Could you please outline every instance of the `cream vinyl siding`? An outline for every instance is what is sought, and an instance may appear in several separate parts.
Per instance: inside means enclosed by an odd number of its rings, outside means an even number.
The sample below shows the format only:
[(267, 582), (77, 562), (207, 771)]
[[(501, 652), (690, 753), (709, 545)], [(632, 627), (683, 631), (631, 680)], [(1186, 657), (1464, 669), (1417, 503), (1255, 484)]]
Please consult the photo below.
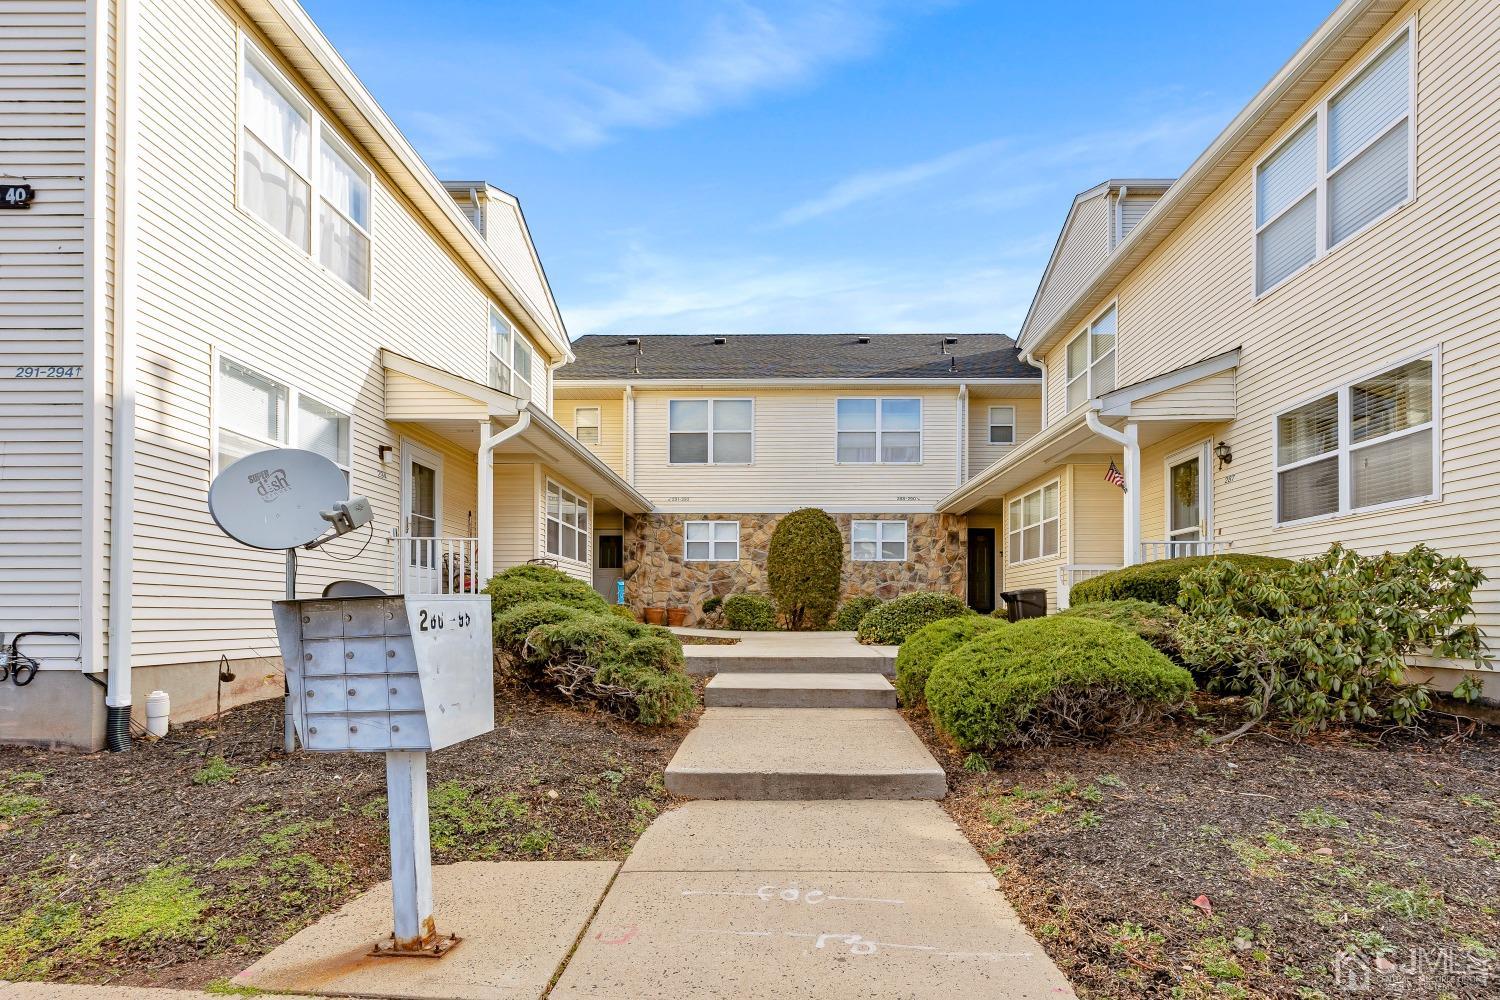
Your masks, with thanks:
[(385, 375), (385, 414), (387, 419), (394, 421), (440, 418), (451, 420), (471, 420), (477, 423), (487, 418), (486, 405), (474, 399), (393, 370)]
[[(85, 120), (87, 108), (86, 10), (84, 1), (20, 0), (0, 6), (0, 172), (8, 183), (30, 182), (36, 195), (29, 209), (0, 211), (0, 633), (39, 630), (79, 631), (83, 610), (85, 392), (97, 374), (85, 368)], [(77, 666), (78, 643), (68, 639), (32, 639), (22, 647), (49, 667)], [(19, 378), (17, 369), (31, 366), (79, 368), (64, 378)]]
[[(372, 294), (367, 300), (237, 205), (238, 131), (236, 112), (239, 37), (236, 22), (212, 0), (157, 0), (140, 8), (141, 82), (140, 156), (150, 183), (141, 184), (139, 286), (139, 401), (134, 652), (137, 665), (212, 659), (218, 655), (275, 654), (268, 603), (282, 594), (282, 555), (249, 550), (226, 539), (209, 519), (205, 503), (209, 472), (213, 346), (352, 415), (353, 489), (372, 500), (377, 537), (395, 527), (399, 513), (399, 463), (377, 459), (380, 444), (399, 446), (400, 429), (386, 425), (379, 348), (385, 347), (484, 383), (489, 301), (475, 277), (455, 263), (377, 171), (371, 184)], [(360, 557), (344, 563), (360, 543), (345, 539), (301, 559), (299, 594), (315, 594), (330, 580), (355, 577), (380, 585), (390, 578), (390, 549), (377, 538)], [(465, 529), (456, 511), (474, 506), (456, 492), (466, 478), (472, 498), (472, 457), (445, 450), (445, 530), (460, 535)], [(497, 507), (505, 494), (497, 474)]]
[[(1221, 434), (1233, 449), (1234, 463), (1217, 476), (1214, 516), (1219, 538), (1237, 550), (1300, 557), (1320, 551), (1335, 539), (1365, 551), (1398, 550), (1419, 542), (1468, 558), (1492, 578), (1477, 595), (1481, 628), (1500, 637), (1500, 523), (1493, 515), (1500, 498), (1500, 336), (1500, 131), (1494, 119), (1500, 76), (1500, 6), (1486, 0), (1429, 0), (1408, 6), (1280, 131), (1118, 286), (1120, 384), (1128, 384), (1239, 346), (1236, 421)], [(1299, 127), (1317, 103), (1344, 84), (1365, 59), (1380, 51), (1416, 15), (1416, 200), (1359, 233), (1256, 302), (1254, 294), (1253, 164)], [(1441, 500), (1281, 527), (1273, 526), (1273, 413), (1412, 356), (1433, 345), (1441, 348)]]
[(1128, 195), (1119, 201), (1117, 206), (1119, 231), (1116, 243), (1123, 241), (1160, 198), (1160, 194), (1146, 195)]
[(1123, 493), (1104, 479), (1109, 463), (1099, 464), (1070, 465), (1067, 479), (1072, 525), (1069, 535), (1071, 540), (1067, 551), (1068, 563), (1123, 565)]
[(1026, 325), (1030, 328), (1047, 326), (1094, 273), (1110, 251), (1114, 224), (1111, 196), (1102, 189), (1098, 194), (1081, 202), (1072, 213), (1053, 260), (1038, 290), (1035, 303)]
[(502, 464), (497, 461), (494, 467), (494, 498), (497, 514), (494, 519), (493, 540), (494, 567), (497, 572), (526, 562), (541, 555), (541, 534), (544, 530), (540, 523), (544, 498), (538, 499), (537, 484), (541, 479), (538, 466), (533, 463)]
[(562, 323), (550, 296), (541, 267), (524, 228), (524, 222), (518, 205), (510, 201), (492, 196), (486, 202), (483, 234), (487, 243), (502, 263), (514, 277), (521, 292), (538, 314), (550, 318), (558, 331), (562, 331)]
[[(968, 458), (967, 477), (971, 479), (1008, 454), (1017, 446), (1040, 431), (1041, 401), (1038, 397), (982, 397), (974, 395), (971, 389), (968, 410)], [(989, 411), (992, 406), (1014, 406), (1016, 423), (1014, 445), (989, 445)]]
[(619, 475), (625, 476), (624, 453), (624, 405), (621, 395), (587, 398), (562, 398), (555, 401), (556, 420), (570, 433), (576, 433), (576, 409), (581, 408), (598, 408), (600, 416), (600, 436), (598, 445), (586, 445), (589, 449)]
[(1131, 404), (1131, 415), (1145, 419), (1173, 419), (1212, 418), (1229, 419), (1236, 414), (1236, 373), (1231, 369), (1136, 401)]
[[(693, 513), (710, 510), (733, 512), (786, 511), (814, 502), (849, 512), (926, 511), (957, 485), (957, 391), (903, 387), (868, 390), (852, 386), (698, 392), (664, 389), (637, 389), (635, 427), (636, 455), (634, 485), (661, 510)], [(673, 399), (754, 398), (753, 464), (688, 466), (668, 464), (668, 402)], [(837, 464), (835, 400), (850, 397), (922, 399), (922, 461), (918, 464)]]

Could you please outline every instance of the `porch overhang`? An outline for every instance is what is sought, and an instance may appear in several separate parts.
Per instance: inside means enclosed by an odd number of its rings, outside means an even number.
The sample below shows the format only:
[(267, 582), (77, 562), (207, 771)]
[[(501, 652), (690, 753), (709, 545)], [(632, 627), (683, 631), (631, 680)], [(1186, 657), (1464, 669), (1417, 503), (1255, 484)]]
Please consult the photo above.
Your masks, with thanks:
[[(522, 411), (531, 415), (529, 425), (520, 433), (494, 449), (495, 461), (539, 461), (593, 496), (598, 509), (614, 508), (626, 514), (639, 514), (651, 511), (654, 506), (602, 460), (539, 408), (530, 403), (522, 403)], [(496, 418), (502, 428), (514, 423), (518, 416), (510, 418)]]
[(1079, 462), (1106, 461), (1117, 450), (1088, 427), (1084, 410), (1080, 410), (1032, 437), (1004, 458), (985, 469), (959, 488), (938, 502), (935, 509), (941, 513), (965, 514), (988, 507), (996, 510), (1007, 494), (1063, 465)]
[(1212, 422), (1232, 420), (1236, 414), (1236, 373), (1241, 351), (1236, 348), (1223, 353), (1106, 393), (1093, 402), (1099, 417), (1106, 420), (1120, 419), (1143, 422)]
[(461, 424), (470, 427), (492, 417), (516, 417), (523, 402), (515, 396), (387, 349), (381, 349), (381, 360), (384, 376), (385, 419), (392, 421), (436, 425)]

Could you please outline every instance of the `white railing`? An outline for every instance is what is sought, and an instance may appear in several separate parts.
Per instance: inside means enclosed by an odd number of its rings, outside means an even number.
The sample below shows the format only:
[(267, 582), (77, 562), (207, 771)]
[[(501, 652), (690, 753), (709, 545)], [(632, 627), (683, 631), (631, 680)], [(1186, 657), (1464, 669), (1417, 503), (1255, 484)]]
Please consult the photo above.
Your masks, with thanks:
[(1065, 564), (1057, 568), (1057, 610), (1067, 610), (1069, 606), (1069, 596), (1072, 587), (1083, 581), (1120, 568), (1117, 564)]
[(447, 537), (397, 536), (392, 539), (393, 580), (395, 592), (399, 594), (477, 594), (483, 588), (483, 581), (478, 579), (478, 538)]
[(1190, 556), (1218, 555), (1229, 550), (1229, 543), (1216, 541), (1155, 540), (1141, 542), (1140, 562), (1146, 562)]

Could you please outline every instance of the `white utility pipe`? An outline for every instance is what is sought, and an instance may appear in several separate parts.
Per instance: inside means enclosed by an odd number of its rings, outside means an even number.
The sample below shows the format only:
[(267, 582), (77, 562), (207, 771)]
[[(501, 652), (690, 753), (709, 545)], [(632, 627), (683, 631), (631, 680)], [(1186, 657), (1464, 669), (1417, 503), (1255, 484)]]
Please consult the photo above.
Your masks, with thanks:
[(523, 408), (515, 424), (497, 433), (492, 432), (488, 420), (479, 424), (480, 439), (477, 453), (478, 501), (477, 521), (479, 580), (481, 586), (487, 585), (493, 573), (493, 517), (494, 513), (493, 488), (493, 454), (496, 447), (524, 432), (531, 424), (531, 412)]
[(956, 417), (956, 435), (957, 439), (956, 460), (956, 486), (961, 487), (966, 480), (965, 467), (967, 436), (969, 388), (968, 383), (961, 383), (959, 387)]
[(114, 380), (111, 465), (110, 584), (106, 705), (117, 709), (131, 707), (131, 640), (133, 609), (133, 565), (136, 421), (138, 204), (139, 34), (137, 0), (118, 0), (116, 39), (117, 84), (115, 236), (117, 243), (115, 261)]
[(1090, 409), (1086, 413), (1086, 423), (1093, 432), (1122, 447), (1124, 452), (1123, 459), (1125, 467), (1122, 471), (1125, 479), (1123, 564), (1129, 566), (1140, 562), (1140, 449), (1138, 441), (1138, 424), (1128, 422), (1122, 432), (1103, 424), (1094, 410)]

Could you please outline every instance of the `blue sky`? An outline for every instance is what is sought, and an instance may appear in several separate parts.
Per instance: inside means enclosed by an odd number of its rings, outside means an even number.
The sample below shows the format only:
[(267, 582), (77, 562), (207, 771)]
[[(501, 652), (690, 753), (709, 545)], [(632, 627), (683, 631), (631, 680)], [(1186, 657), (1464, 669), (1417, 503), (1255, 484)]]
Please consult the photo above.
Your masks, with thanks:
[(520, 197), (570, 332), (1016, 332), (1074, 193), (1111, 176), (1177, 175), (1331, 11), (1335, 0), (1156, 0), (1146, 3), (847, 0), (493, 3), (431, 0), (417, 7), (388, 0), (305, 0), (308, 10), (440, 177), (488, 180)]

